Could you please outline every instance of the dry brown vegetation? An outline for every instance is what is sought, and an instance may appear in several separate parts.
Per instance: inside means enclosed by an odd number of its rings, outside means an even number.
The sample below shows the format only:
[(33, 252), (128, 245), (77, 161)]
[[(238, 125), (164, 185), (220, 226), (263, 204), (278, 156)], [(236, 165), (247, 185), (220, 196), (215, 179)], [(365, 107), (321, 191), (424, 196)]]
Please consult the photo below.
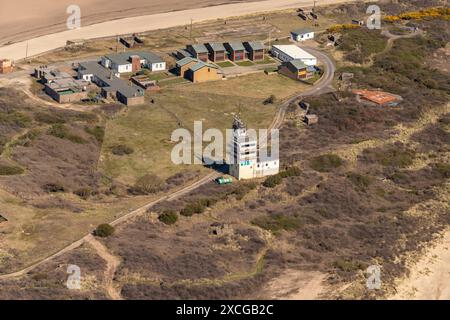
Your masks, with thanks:
[[(404, 100), (398, 107), (371, 107), (360, 104), (350, 92), (337, 92), (337, 98), (330, 94), (308, 98), (312, 113), (319, 115), (319, 124), (306, 127), (289, 120), (285, 122), (280, 134), (283, 170), (294, 165), (302, 170), (291, 176), (281, 176), (275, 183), (266, 184), (261, 179), (252, 184), (238, 182), (223, 187), (211, 182), (177, 200), (160, 202), (139, 218), (117, 228), (115, 234), (101, 241), (121, 262), (113, 279), (122, 296), (129, 299), (208, 299), (267, 298), (267, 282), (274, 281), (286, 270), (315, 271), (325, 275), (321, 297), (352, 299), (384, 297), (394, 290), (394, 280), (408, 272), (410, 256), (421, 252), (450, 222), (448, 181), (450, 174), (448, 162), (449, 130), (449, 81), (442, 73), (423, 66), (429, 57), (449, 41), (448, 28), (439, 21), (420, 21), (421, 26), (426, 32), (425, 37), (397, 40), (389, 52), (373, 56), (373, 67), (346, 67), (339, 70), (354, 72), (353, 85), (371, 89), (380, 88), (403, 96)], [(365, 268), (375, 263), (382, 267), (383, 288), (379, 291), (367, 291), (365, 285)], [(157, 184), (164, 190), (168, 186), (178, 186), (195, 177), (195, 173), (179, 173)], [(21, 116), (19, 121), (8, 119), (9, 138), (18, 133), (29, 122)], [(18, 281), (1, 287), (5, 296), (20, 296), (17, 290)], [(177, 222), (166, 224), (157, 218), (165, 212), (178, 213)], [(81, 148), (96, 144), (97, 139), (80, 145), (62, 138), (63, 143)], [(71, 125), (69, 130), (89, 141), (85, 131)], [(54, 205), (67, 206), (62, 193), (56, 193)], [(394, 13), (404, 7), (403, 1), (386, 8)], [(362, 13), (358, 5), (343, 7), (349, 12)], [(94, 290), (82, 297), (103, 297)], [(287, 115), (296, 114), (298, 106), (292, 104)], [(420, 6), (423, 1), (412, 1), (411, 6)], [(92, 265), (97, 258), (86, 255)], [(43, 266), (41, 272), (47, 272), (53, 267)], [(31, 145), (40, 140), (31, 138)]]
[[(31, 300), (42, 299), (46, 300), (95, 299), (106, 299), (107, 297), (103, 291), (102, 284), (103, 269), (105, 268), (105, 262), (87, 245), (78, 248), (67, 254), (61, 256), (52, 261), (45, 264), (34, 270), (25, 276), (17, 279), (4, 280), (0, 280), (0, 300), (16, 299), (23, 300)], [(69, 275), (67, 271), (69, 265), (77, 265), (81, 271), (81, 290), (69, 290), (65, 284)]]

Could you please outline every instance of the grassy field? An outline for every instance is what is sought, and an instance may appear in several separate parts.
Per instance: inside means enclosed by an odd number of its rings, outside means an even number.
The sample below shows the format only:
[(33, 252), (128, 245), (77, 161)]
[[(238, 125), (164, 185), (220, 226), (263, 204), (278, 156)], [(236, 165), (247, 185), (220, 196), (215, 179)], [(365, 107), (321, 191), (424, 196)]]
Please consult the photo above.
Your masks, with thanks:
[(250, 74), (250, 75), (233, 78), (223, 81), (209, 82), (198, 84), (194, 86), (183, 86), (180, 90), (187, 92), (205, 93), (209, 92), (213, 92), (217, 94), (236, 97), (243, 97), (259, 99), (262, 101), (272, 94), (281, 99), (285, 98), (297, 92), (304, 90), (307, 86), (299, 82), (282, 76), (277, 74), (275, 75), (268, 76), (263, 73)]
[[(111, 121), (107, 125), (99, 168), (104, 174), (126, 184), (133, 184), (136, 179), (148, 173), (154, 173), (162, 178), (166, 178), (180, 171), (199, 170), (204, 170), (202, 166), (180, 166), (172, 164), (170, 156), (174, 143), (170, 141), (171, 133), (180, 126), (193, 131), (194, 121), (203, 121), (203, 130), (210, 128), (216, 128), (223, 130), (230, 128), (233, 115), (240, 110), (242, 119), (252, 128), (268, 128), (276, 112), (276, 105), (263, 105), (263, 101), (273, 93), (278, 99), (282, 99), (304, 89), (305, 85), (277, 75), (269, 77), (261, 73), (235, 78), (225, 81), (217, 81), (205, 83), (169, 86), (163, 89), (161, 93), (149, 95), (148, 99), (153, 99), (154, 103), (129, 108), (125, 114)], [(133, 154), (119, 156), (111, 153), (111, 145), (125, 144), (134, 150)], [(247, 83), (253, 83), (251, 87), (246, 86)]]

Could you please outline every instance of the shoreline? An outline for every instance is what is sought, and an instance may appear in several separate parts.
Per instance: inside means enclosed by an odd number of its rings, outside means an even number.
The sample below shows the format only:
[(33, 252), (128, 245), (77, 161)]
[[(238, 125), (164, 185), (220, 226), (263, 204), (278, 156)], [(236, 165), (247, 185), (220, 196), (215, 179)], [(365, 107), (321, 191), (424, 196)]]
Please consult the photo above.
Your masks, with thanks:
[(450, 284), (448, 280), (450, 276), (450, 228), (443, 232), (441, 237), (432, 243), (420, 257), (417, 262), (411, 266), (409, 276), (398, 280), (396, 287), (396, 293), (388, 298), (390, 300), (450, 300)]
[[(303, 0), (267, 0), (265, 1), (238, 3), (229, 4), (155, 14), (135, 17), (117, 19), (84, 27), (74, 30), (68, 30), (46, 35), (0, 47), (0, 58), (5, 58), (17, 61), (39, 55), (65, 46), (67, 40), (82, 39), (86, 40), (98, 38), (111, 37), (119, 35), (137, 33), (186, 25), (190, 23), (192, 18), (194, 22), (199, 22), (254, 14), (258, 13), (278, 11), (302, 7), (306, 7), (311, 6), (311, 1)], [(352, 2), (355, 0), (323, 0), (320, 6)]]

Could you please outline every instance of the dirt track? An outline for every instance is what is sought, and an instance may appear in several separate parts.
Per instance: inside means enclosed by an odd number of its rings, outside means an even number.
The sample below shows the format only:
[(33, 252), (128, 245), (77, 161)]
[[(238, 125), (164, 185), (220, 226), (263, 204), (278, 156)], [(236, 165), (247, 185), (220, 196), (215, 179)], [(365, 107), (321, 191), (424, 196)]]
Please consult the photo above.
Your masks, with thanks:
[[(311, 6), (312, 1), (308, 0), (267, 0), (258, 2), (228, 4), (210, 7), (169, 12), (143, 16), (114, 20), (83, 27), (79, 29), (64, 31), (34, 38), (26, 41), (19, 42), (6, 46), (0, 47), (0, 57), (16, 60), (21, 60), (27, 56), (33, 56), (65, 46), (67, 40), (74, 39), (90, 39), (104, 37), (111, 37), (122, 34), (128, 34), (167, 28), (184, 25), (191, 23), (191, 18), (195, 22), (252, 14), (257, 13)], [(319, 5), (326, 5), (338, 3), (351, 2), (355, 0), (322, 0)]]

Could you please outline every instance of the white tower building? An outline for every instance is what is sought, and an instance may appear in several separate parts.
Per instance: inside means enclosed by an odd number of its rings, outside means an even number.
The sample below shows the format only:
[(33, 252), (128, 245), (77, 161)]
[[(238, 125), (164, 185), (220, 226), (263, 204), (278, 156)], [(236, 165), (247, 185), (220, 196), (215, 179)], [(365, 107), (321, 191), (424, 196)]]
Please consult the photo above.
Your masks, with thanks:
[(233, 122), (233, 131), (231, 145), (231, 151), (230, 158), (231, 162), (229, 165), (229, 173), (239, 180), (246, 179), (252, 179), (258, 177), (262, 177), (279, 173), (279, 159), (264, 159), (264, 161), (259, 161), (258, 146), (256, 132), (252, 135), (247, 130), (245, 125), (236, 115)]

